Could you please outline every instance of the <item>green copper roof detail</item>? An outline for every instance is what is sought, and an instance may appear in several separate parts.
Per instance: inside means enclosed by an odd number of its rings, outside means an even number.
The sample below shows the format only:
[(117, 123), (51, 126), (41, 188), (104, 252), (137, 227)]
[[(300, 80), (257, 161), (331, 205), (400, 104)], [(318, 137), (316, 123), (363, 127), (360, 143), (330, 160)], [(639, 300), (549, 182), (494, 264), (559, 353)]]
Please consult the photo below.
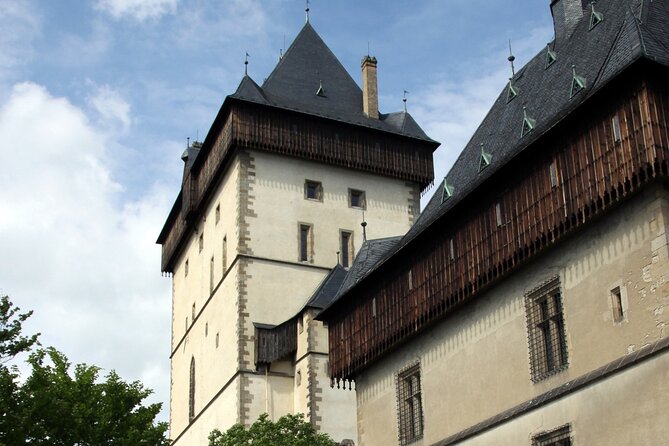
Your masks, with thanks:
[(586, 87), (586, 79), (576, 73), (575, 65), (572, 65), (572, 73), (573, 73), (570, 92), (570, 98), (574, 96), (581, 91)]
[(523, 107), (523, 115), (524, 115), (522, 128), (521, 131), (521, 138), (523, 137), (527, 134), (534, 130), (536, 124), (536, 120), (527, 115), (526, 107)]
[(595, 10), (595, 6), (594, 1), (591, 5), (591, 13), (589, 26), (589, 30), (591, 30), (597, 26), (597, 25), (603, 21), (604, 17), (602, 13)]
[(552, 65), (557, 59), (557, 55), (554, 51), (549, 48), (551, 47), (547, 45), (546, 50), (546, 54), (545, 67), (546, 69)]
[(481, 142), (481, 153), (479, 165), (479, 172), (483, 170), (486, 167), (491, 164), (492, 158), (492, 154), (489, 153), (485, 151), (483, 142), (482, 144)]
[(442, 203), (452, 196), (454, 192), (454, 188), (452, 184), (451, 185), (446, 177), (444, 181), (441, 201)]
[(513, 86), (512, 82), (512, 78), (510, 78), (509, 81), (507, 92), (507, 103), (508, 103), (518, 96), (518, 92), (517, 88)]

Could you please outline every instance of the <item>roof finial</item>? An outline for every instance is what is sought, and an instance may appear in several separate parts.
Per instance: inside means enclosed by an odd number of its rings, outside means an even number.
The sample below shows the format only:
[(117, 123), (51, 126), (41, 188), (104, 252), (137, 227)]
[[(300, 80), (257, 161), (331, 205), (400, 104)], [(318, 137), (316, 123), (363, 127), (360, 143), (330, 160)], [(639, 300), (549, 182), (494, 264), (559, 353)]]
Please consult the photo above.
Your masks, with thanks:
[(363, 232), (363, 242), (365, 242), (367, 241), (366, 234), (366, 230), (367, 222), (365, 221), (364, 212), (363, 210), (362, 213), (362, 220), (361, 224)]
[(245, 68), (245, 75), (248, 75), (248, 66), (249, 62), (248, 59), (250, 56), (248, 52), (245, 52), (245, 62), (244, 60)]
[(405, 114), (407, 111), (407, 94), (410, 93), (406, 90), (404, 90), (403, 93), (403, 98), (404, 108)]
[(513, 78), (515, 75), (515, 69), (514, 65), (515, 57), (512, 52), (511, 40), (509, 38), (509, 55), (508, 60), (510, 63), (511, 64), (512, 76)]
[(190, 148), (190, 137), (187, 137), (187, 148)]
[(309, 23), (309, 10), (310, 12), (309, 4), (310, 4), (309, 0), (306, 0), (306, 6), (305, 10), (306, 16), (306, 23)]

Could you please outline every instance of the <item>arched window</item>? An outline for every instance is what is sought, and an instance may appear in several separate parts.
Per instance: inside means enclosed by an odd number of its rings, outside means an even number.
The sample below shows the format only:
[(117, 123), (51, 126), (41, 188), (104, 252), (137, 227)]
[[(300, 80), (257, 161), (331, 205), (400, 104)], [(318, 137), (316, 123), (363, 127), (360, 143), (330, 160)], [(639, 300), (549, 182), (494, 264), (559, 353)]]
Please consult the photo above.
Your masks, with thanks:
[(195, 415), (195, 364), (194, 357), (192, 357), (190, 367), (189, 393), (189, 422), (192, 421)]

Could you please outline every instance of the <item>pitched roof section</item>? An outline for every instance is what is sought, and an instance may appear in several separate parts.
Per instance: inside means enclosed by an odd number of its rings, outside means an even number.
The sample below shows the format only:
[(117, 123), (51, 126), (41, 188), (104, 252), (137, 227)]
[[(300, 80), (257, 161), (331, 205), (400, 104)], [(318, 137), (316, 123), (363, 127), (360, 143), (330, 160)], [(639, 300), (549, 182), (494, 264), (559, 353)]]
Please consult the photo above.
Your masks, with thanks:
[[(557, 57), (547, 68), (545, 47), (511, 79), (519, 94), (513, 101), (507, 102), (507, 86), (503, 89), (496, 101), (438, 188), (412, 228), (374, 267), (366, 270), (368, 274), (448, 212), (501, 168), (628, 67), (640, 59), (649, 59), (669, 67), (669, 29), (666, 25), (669, 15), (669, 1), (611, 0), (597, 3), (597, 10), (603, 14), (604, 20), (593, 29), (589, 29), (589, 12), (585, 9), (584, 14), (570, 38), (550, 44)], [(570, 91), (573, 79), (573, 64), (577, 67), (579, 75), (586, 80), (586, 87), (570, 98)], [(479, 172), (481, 143), (485, 144), (486, 152), (490, 154), (492, 161), (490, 165)], [(535, 126), (527, 134), (522, 132), (525, 113), (535, 119)], [(441, 200), (445, 181), (453, 193), (448, 200)], [(337, 299), (349, 289), (342, 286)]]
[(406, 112), (387, 114), (380, 114), (379, 119), (374, 119), (364, 116), (362, 102), (362, 90), (308, 22), (307, 22), (261, 88), (246, 75), (236, 92), (229, 97), (236, 99), (257, 103), (331, 119), (431, 142), (435, 142), (425, 134), (412, 117)]
[(304, 306), (304, 308), (311, 308), (322, 309), (328, 306), (334, 299), (346, 276), (347, 271), (339, 264), (333, 268), (323, 280), (317, 289)]
[(401, 240), (401, 236), (378, 239), (365, 241), (359, 251), (353, 263), (349, 269), (348, 273), (339, 290), (332, 302), (336, 301), (340, 296), (344, 295), (347, 291), (358, 283), (362, 278), (366, 276), (368, 272), (375, 268), (378, 264), (395, 245)]

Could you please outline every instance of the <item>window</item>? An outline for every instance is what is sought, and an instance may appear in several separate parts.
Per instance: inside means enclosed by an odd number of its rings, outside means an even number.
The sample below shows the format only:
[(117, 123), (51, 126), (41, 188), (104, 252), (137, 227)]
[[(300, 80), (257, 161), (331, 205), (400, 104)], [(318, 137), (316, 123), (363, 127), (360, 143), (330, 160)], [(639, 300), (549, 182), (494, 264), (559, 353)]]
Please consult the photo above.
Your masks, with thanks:
[(604, 17), (602, 13), (595, 10), (595, 5), (593, 1), (591, 4), (591, 14), (589, 26), (589, 31), (590, 31), (596, 27), (597, 25), (603, 21)]
[(220, 220), (220, 204), (217, 204), (216, 208), (215, 209), (215, 223), (218, 224)]
[(208, 323), (209, 322), (205, 323), (205, 337), (208, 336)]
[(420, 364), (417, 363), (398, 373), (397, 378), (397, 394), (399, 434), (399, 445), (407, 445), (423, 437), (423, 418), (420, 373)]
[(214, 263), (214, 256), (212, 256), (210, 260), (210, 293), (212, 293), (214, 289), (215, 282)]
[(498, 201), (495, 205), (495, 211), (496, 223), (497, 227), (501, 227), (503, 223), (502, 217), (501, 206), (501, 205)]
[(558, 183), (558, 174), (556, 164), (553, 160), (550, 165), (549, 169), (550, 175), (551, 187), (553, 188), (557, 187)]
[(528, 115), (525, 107), (523, 107), (524, 118), (523, 119), (523, 125), (521, 131), (521, 137), (522, 137), (533, 131), (536, 125), (536, 120), (532, 118)]
[(349, 206), (355, 208), (366, 209), (365, 192), (359, 190), (349, 189)]
[(566, 425), (549, 432), (546, 432), (533, 436), (532, 441), (532, 446), (571, 446), (571, 429), (570, 425)]
[(204, 245), (203, 237), (203, 233), (202, 232), (199, 236), (198, 242), (199, 252), (202, 252)]
[(352, 264), (354, 251), (353, 242), (353, 233), (349, 231), (340, 231), (340, 238), (341, 260), (341, 265), (346, 268), (347, 268)]
[(224, 274), (227, 268), (227, 236), (223, 236), (222, 247), (222, 270)]
[(450, 260), (455, 260), (455, 251), (454, 240), (452, 237), (449, 241), (449, 256)]
[(323, 192), (322, 183), (316, 181), (306, 180), (304, 187), (304, 195), (305, 199), (319, 201), (323, 201)]
[(517, 88), (513, 86), (511, 79), (509, 81), (507, 92), (507, 103), (511, 102), (514, 98), (518, 96), (518, 92)]
[(621, 141), (621, 134), (620, 119), (617, 113), (612, 119), (612, 129), (614, 141), (616, 143)]
[(217, 331), (215, 338), (215, 347), (218, 348), (219, 346), (219, 334)]
[(492, 159), (492, 155), (486, 151), (485, 152), (484, 146), (485, 145), (481, 144), (481, 155), (479, 163), (479, 172), (480, 172), (486, 167), (491, 164)]
[(195, 303), (193, 303), (192, 308), (191, 323), (194, 323), (195, 318), (196, 314), (196, 307)]
[(190, 365), (189, 393), (188, 406), (189, 422), (192, 422), (195, 416), (195, 364), (194, 357), (192, 357)]
[(305, 262), (312, 261), (313, 253), (313, 236), (312, 225), (306, 224), (299, 224), (299, 251), (298, 255), (299, 261)]
[(449, 182), (447, 178), (445, 178), (443, 184), (442, 198), (441, 202), (443, 203), (444, 201), (452, 196), (454, 192), (454, 187)]
[(537, 382), (544, 379), (553, 374), (565, 369), (568, 365), (567, 350), (559, 278), (554, 278), (539, 287), (526, 295), (526, 305), (528, 329), (529, 351), (532, 381)]
[(188, 276), (189, 268), (189, 263), (188, 259), (186, 259), (184, 269), (184, 274), (186, 278)]
[(552, 50), (551, 50), (550, 46), (547, 46), (546, 50), (546, 54), (545, 67), (546, 69), (552, 65), (557, 59), (557, 54)]
[(624, 317), (624, 311), (622, 293), (621, 287), (618, 286), (610, 291), (611, 304), (613, 319), (614, 322), (618, 323), (623, 321)]

